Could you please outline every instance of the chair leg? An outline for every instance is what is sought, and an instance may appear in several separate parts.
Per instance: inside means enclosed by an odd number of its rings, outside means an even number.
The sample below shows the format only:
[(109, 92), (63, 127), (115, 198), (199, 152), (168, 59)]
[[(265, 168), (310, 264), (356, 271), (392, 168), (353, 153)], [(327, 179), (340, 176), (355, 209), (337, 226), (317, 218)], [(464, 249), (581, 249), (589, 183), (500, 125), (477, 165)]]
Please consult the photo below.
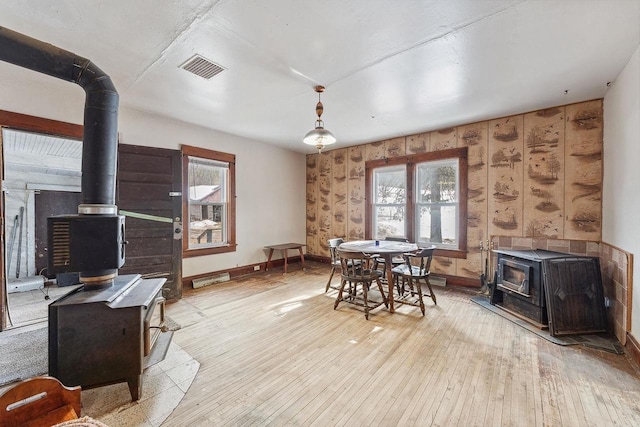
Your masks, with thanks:
[(355, 299), (357, 291), (357, 282), (354, 286), (353, 282), (349, 281), (348, 293), (349, 297), (351, 300)]
[(407, 291), (409, 292), (409, 296), (410, 294), (411, 296), (413, 287), (412, 283), (412, 279), (408, 276), (403, 276), (402, 279), (399, 295), (404, 296)]
[(426, 277), (425, 280), (427, 285), (429, 289), (430, 295), (435, 306), (436, 304), (437, 306), (436, 297), (434, 293), (428, 277)]
[(411, 305), (410, 301), (414, 296), (415, 298), (415, 293), (414, 288), (415, 290), (414, 281), (418, 279), (413, 279), (413, 276), (405, 276), (407, 277), (403, 277), (404, 281), (402, 286), (403, 292), (403, 298), (406, 299)]
[(368, 296), (368, 291), (367, 289), (368, 287), (366, 282), (361, 282), (361, 283), (363, 290), (363, 294), (364, 306), (365, 316), (366, 320), (369, 320), (369, 315)]
[(342, 279), (338, 294), (335, 301), (334, 306), (334, 310), (337, 309), (339, 302), (343, 301), (342, 297), (344, 288), (346, 284), (346, 280), (344, 279)]
[(423, 317), (425, 314), (425, 308), (420, 280), (416, 280), (415, 282), (417, 290), (417, 294), (419, 299), (420, 307)]
[(389, 305), (388, 296), (385, 295), (381, 282), (379, 278), (376, 278), (376, 282), (379, 289), (384, 302), (386, 308), (387, 307), (388, 309)]
[[(394, 274), (395, 285), (397, 294), (400, 295), (402, 295), (402, 289), (400, 285), (400, 275), (398, 274)], [(404, 278), (402, 278), (403, 283), (404, 282)]]
[(420, 279), (416, 279), (410, 278), (408, 281), (409, 290), (409, 294), (412, 296), (414, 296), (415, 292), (415, 282), (416, 282)]
[(326, 286), (325, 293), (329, 290), (332, 279), (336, 270), (336, 266), (334, 265), (333, 264), (331, 271), (329, 279)]

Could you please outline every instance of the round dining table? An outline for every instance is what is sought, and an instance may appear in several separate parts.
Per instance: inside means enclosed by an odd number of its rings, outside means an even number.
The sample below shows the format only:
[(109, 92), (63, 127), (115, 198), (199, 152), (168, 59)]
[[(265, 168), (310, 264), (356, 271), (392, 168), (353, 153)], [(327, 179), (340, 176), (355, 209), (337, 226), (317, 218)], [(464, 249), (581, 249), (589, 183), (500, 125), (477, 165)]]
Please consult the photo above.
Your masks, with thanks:
[(392, 277), (392, 258), (407, 252), (414, 252), (418, 250), (418, 246), (414, 243), (401, 242), (386, 240), (361, 240), (359, 241), (350, 241), (342, 243), (338, 248), (339, 250), (355, 252), (361, 252), (370, 255), (379, 254), (385, 261), (386, 274), (388, 289), (389, 310), (392, 314), (395, 311), (394, 306), (393, 288), (394, 288)]

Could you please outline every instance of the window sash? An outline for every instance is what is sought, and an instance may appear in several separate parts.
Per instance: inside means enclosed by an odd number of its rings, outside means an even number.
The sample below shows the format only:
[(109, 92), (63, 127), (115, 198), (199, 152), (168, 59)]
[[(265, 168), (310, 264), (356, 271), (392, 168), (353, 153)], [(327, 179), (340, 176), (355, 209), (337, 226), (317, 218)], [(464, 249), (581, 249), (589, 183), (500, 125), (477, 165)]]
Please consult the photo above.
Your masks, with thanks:
[[(449, 249), (457, 249), (459, 245), (460, 234), (459, 225), (459, 204), (460, 184), (459, 163), (458, 159), (444, 159), (417, 163), (415, 169), (415, 207), (414, 216), (416, 225), (415, 228), (415, 243), (432, 244), (438, 248)], [(423, 201), (425, 198), (423, 191), (424, 187), (419, 184), (424, 183), (430, 175), (440, 180), (443, 178), (436, 173), (432, 172), (441, 168), (453, 168), (453, 188), (449, 190), (452, 197), (445, 197), (444, 201)], [(440, 239), (433, 241), (431, 235), (427, 236), (422, 235), (423, 224), (424, 218), (421, 214), (423, 208), (427, 208), (432, 211), (432, 207), (439, 208), (442, 213), (442, 208), (450, 207), (454, 207), (454, 214), (453, 218), (444, 218), (440, 214)], [(429, 214), (429, 230), (432, 231), (431, 222), (432, 216)], [(452, 233), (451, 243), (446, 243), (445, 240)], [(437, 190), (440, 196), (445, 191), (441, 187)]]
[[(398, 188), (402, 190), (402, 199), (404, 200), (403, 204), (406, 204), (406, 191), (407, 187), (406, 166), (404, 165), (400, 165), (396, 166), (377, 168), (374, 172), (374, 192), (373, 196), (374, 204), (379, 205), (388, 205), (394, 203), (381, 200), (381, 192), (377, 190), (382, 186), (391, 186), (391, 184), (400, 184)], [(394, 176), (402, 176), (402, 182), (393, 182)]]
[[(191, 219), (195, 214), (195, 210), (199, 208), (201, 212), (202, 207), (214, 207), (218, 206), (221, 207), (221, 216), (220, 221), (215, 221), (215, 218), (211, 219), (212, 221), (220, 223), (220, 241), (210, 241), (213, 237), (213, 229), (211, 232), (203, 231), (199, 237), (196, 237), (196, 242), (193, 242), (190, 233), (188, 245), (189, 245), (189, 249), (195, 249), (224, 246), (228, 244), (228, 236), (227, 217), (228, 203), (217, 203), (201, 204), (189, 203), (189, 218)], [(197, 224), (197, 221), (190, 221), (189, 226), (190, 229), (196, 229), (193, 224)], [(201, 242), (203, 237), (207, 239), (205, 242)]]
[(219, 185), (221, 189), (220, 194), (222, 198), (221, 201), (226, 202), (228, 199), (227, 191), (228, 185), (227, 186), (229, 171), (229, 163), (195, 157), (193, 156), (188, 156), (188, 171), (189, 193), (188, 195), (190, 204), (192, 202), (191, 195), (191, 188), (195, 186), (192, 184), (192, 172), (194, 171), (194, 167), (201, 166), (206, 169), (216, 171), (218, 171), (220, 183), (218, 184), (198, 184), (204, 186), (210, 186)]
[(188, 156), (189, 162), (191, 164), (198, 165), (211, 166), (228, 169), (230, 164), (227, 162), (210, 159), (203, 158), (194, 156)]
[[(423, 204), (416, 204), (415, 211), (416, 224), (415, 231), (415, 242), (419, 244), (430, 244), (434, 245), (438, 248), (457, 250), (458, 249), (460, 236), (459, 229), (459, 208), (457, 203), (425, 203)], [(422, 235), (423, 218), (421, 214), (421, 208), (430, 208), (432, 207), (442, 208), (447, 208), (454, 207), (454, 212), (453, 219), (447, 218), (446, 227), (443, 224), (443, 215), (441, 215), (441, 221), (440, 225), (441, 233), (441, 241), (433, 241), (430, 234), (428, 237)], [(451, 243), (446, 243), (444, 240), (449, 237), (449, 233), (445, 234), (442, 230), (449, 230), (453, 228)], [(429, 222), (429, 231), (431, 231), (431, 225)]]
[[(389, 204), (385, 205), (374, 205), (374, 214), (373, 221), (374, 225), (373, 232), (374, 238), (380, 240), (388, 236), (402, 237), (406, 236), (406, 204)], [(395, 215), (392, 216), (386, 215), (388, 217), (386, 221), (379, 221), (380, 217), (380, 209), (396, 208)], [(399, 216), (399, 210), (401, 213)]]
[[(189, 189), (188, 216), (190, 231), (198, 229), (198, 225), (206, 227), (201, 234), (197, 236), (190, 232), (188, 238), (188, 249), (196, 249), (221, 246), (228, 244), (227, 235), (227, 223), (226, 219), (227, 203), (227, 185), (228, 163), (222, 162), (190, 156), (188, 158)], [(203, 173), (214, 173), (219, 181), (218, 185), (211, 182), (200, 184), (191, 185), (195, 178), (191, 175), (197, 171), (196, 166), (202, 166), (205, 172)], [(221, 201), (202, 201), (198, 198), (192, 199), (192, 196), (199, 196), (195, 190), (200, 186), (205, 187), (218, 188), (218, 196)], [(221, 217), (219, 221), (215, 220), (215, 206), (221, 207)], [(210, 221), (214, 223), (219, 223), (219, 228), (208, 228), (212, 225), (205, 222)], [(210, 214), (208, 207), (212, 208)], [(207, 197), (204, 193), (201, 197)]]
[[(420, 183), (427, 179), (429, 174), (431, 171), (443, 168), (453, 168), (454, 172), (454, 188), (451, 190), (453, 194), (453, 198), (446, 199), (457, 204), (459, 201), (459, 192), (460, 186), (458, 164), (457, 159), (447, 159), (445, 160), (427, 161), (416, 164), (416, 170), (415, 183), (416, 193), (415, 197), (416, 203), (442, 203), (440, 202), (431, 202), (422, 200), (424, 196), (421, 193), (421, 188)], [(445, 192), (442, 189), (440, 193)]]
[[(374, 172), (373, 179), (374, 183), (373, 188), (372, 200), (374, 200), (372, 214), (373, 212), (373, 234), (375, 239), (383, 239), (388, 236), (406, 236), (407, 192), (407, 176), (406, 165), (398, 165), (394, 166), (377, 168)], [(395, 194), (395, 202), (385, 201), (392, 197), (390, 194), (388, 197), (381, 196), (383, 192), (379, 190), (381, 186), (385, 185), (398, 184), (398, 188), (402, 194)], [(402, 172), (402, 181), (393, 183), (394, 177), (398, 172)], [(381, 220), (382, 216), (380, 212), (386, 209), (390, 210), (385, 220)], [(396, 201), (400, 197), (402, 201)], [(393, 208), (395, 210), (392, 215)]]

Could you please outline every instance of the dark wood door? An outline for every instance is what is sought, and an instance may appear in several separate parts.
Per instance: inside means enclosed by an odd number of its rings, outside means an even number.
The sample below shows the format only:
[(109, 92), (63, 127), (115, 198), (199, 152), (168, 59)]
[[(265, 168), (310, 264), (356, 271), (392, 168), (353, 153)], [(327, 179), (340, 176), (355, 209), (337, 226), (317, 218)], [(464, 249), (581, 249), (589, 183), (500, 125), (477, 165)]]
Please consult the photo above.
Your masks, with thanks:
[(5, 307), (7, 307), (6, 298), (7, 293), (5, 277), (4, 275), (5, 269), (5, 260), (4, 256), (5, 238), (4, 234), (5, 226), (5, 194), (3, 186), (4, 186), (4, 162), (3, 155), (4, 151), (2, 137), (2, 128), (0, 125), (0, 332), (6, 329), (7, 316), (5, 314)]
[(119, 144), (118, 153), (117, 196), (116, 202), (121, 214), (125, 215), (125, 233), (128, 244), (126, 248), (125, 265), (119, 270), (119, 274), (140, 274), (147, 278), (158, 277), (166, 277), (163, 294), (166, 299), (180, 299), (182, 292), (182, 239), (181, 159), (181, 151)]
[(48, 259), (47, 254), (47, 218), (51, 216), (73, 214), (77, 214), (79, 205), (82, 199), (80, 192), (53, 191), (45, 190), (41, 190), (35, 193), (34, 204), (35, 202), (35, 266), (37, 274), (42, 274), (46, 273)]

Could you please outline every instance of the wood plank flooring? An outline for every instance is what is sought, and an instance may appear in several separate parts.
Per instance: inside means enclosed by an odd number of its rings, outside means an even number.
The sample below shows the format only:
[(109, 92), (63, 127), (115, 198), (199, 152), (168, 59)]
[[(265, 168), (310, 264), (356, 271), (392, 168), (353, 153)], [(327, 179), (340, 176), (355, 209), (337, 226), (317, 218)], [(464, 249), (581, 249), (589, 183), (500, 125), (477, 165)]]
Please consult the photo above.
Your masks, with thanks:
[(185, 292), (183, 299), (168, 306), (168, 314), (182, 326), (173, 339), (201, 364), (200, 370), (182, 402), (163, 426), (554, 426), (640, 426), (640, 377), (626, 357), (577, 346), (563, 347), (549, 342), (470, 301), (475, 292), (436, 287), (438, 307), (428, 301), (424, 318), (417, 307), (401, 306), (391, 315), (383, 306), (373, 311), (368, 322), (360, 308), (342, 303), (335, 312), (332, 307), (337, 291), (324, 292), (330, 267), (309, 261), (305, 273), (294, 263), (285, 276), (280, 269), (213, 286)]

